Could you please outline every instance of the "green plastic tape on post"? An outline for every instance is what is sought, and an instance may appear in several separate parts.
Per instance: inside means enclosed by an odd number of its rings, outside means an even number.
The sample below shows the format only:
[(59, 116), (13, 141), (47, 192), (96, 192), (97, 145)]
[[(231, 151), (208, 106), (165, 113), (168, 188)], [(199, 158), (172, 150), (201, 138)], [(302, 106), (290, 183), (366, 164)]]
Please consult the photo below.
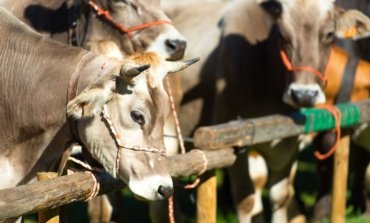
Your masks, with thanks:
[[(307, 133), (327, 130), (335, 128), (335, 120), (332, 114), (328, 111), (323, 109), (318, 109), (314, 108), (312, 109), (302, 109), (300, 113), (306, 117), (305, 128), (305, 132)], [(341, 127), (346, 127), (354, 125), (359, 123), (360, 115), (360, 111), (357, 105), (346, 103), (337, 105), (337, 107), (341, 113)]]

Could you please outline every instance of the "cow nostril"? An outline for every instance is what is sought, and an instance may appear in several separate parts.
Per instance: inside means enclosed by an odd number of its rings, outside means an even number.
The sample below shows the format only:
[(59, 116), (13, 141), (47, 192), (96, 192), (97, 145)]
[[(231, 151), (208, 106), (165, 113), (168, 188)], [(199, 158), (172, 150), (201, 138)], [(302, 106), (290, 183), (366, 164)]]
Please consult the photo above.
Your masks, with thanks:
[(291, 95), (294, 102), (296, 102), (300, 101), (301, 95), (302, 95), (300, 91), (295, 90), (291, 90)]
[(167, 52), (170, 54), (170, 58), (167, 59), (170, 60), (178, 60), (182, 59), (185, 53), (186, 45), (186, 41), (177, 39), (173, 40), (171, 39), (167, 39), (165, 42), (167, 48)]
[(310, 107), (314, 105), (318, 95), (319, 95), (319, 91), (317, 90), (291, 90), (291, 97), (295, 104), (299, 106), (306, 107)]
[(310, 90), (312, 91), (308, 91), (307, 94), (308, 96), (312, 98), (316, 98), (318, 96), (319, 92), (320, 91), (314, 90)]
[(168, 197), (172, 196), (173, 192), (173, 188), (171, 187), (167, 187), (160, 185), (158, 189), (158, 193), (163, 197), (166, 198), (170, 198)]
[(167, 39), (165, 42), (166, 46), (172, 51), (176, 51), (177, 47), (176, 41)]

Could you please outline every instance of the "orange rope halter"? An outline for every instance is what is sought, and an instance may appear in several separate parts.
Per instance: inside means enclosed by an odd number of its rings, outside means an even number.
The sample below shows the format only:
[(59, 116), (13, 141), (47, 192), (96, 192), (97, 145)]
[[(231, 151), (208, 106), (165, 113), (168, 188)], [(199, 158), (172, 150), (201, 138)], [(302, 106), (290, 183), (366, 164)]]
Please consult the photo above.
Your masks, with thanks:
[(127, 28), (121, 24), (115, 21), (108, 10), (105, 10), (92, 1), (89, 1), (89, 5), (96, 13), (96, 14), (104, 19), (112, 25), (117, 29), (123, 33), (129, 35), (127, 36), (131, 37), (131, 33), (137, 31), (159, 25), (166, 24), (171, 24), (173, 23), (169, 20), (158, 20)]
[(325, 86), (327, 82), (327, 77), (324, 75), (319, 71), (312, 67), (308, 66), (294, 66), (289, 59), (286, 54), (282, 49), (280, 52), (282, 61), (288, 71), (306, 71), (313, 74), (318, 77), (319, 77), (319, 79), (323, 81)]
[(340, 129), (341, 121), (341, 113), (339, 109), (337, 107), (330, 105), (322, 104), (324, 105), (319, 105), (316, 107), (329, 111), (333, 116), (335, 120), (335, 124), (336, 138), (335, 144), (333, 145), (327, 153), (323, 154), (317, 151), (314, 154), (317, 159), (322, 161), (323, 160), (328, 159), (335, 151), (337, 147), (340, 140), (341, 134), (341, 127)]
[[(316, 107), (326, 110), (332, 114), (335, 120), (335, 131), (337, 132), (336, 137), (336, 141), (332, 148), (325, 154), (321, 154), (321, 153), (317, 151), (314, 153), (315, 157), (319, 160), (324, 160), (328, 158), (334, 153), (337, 146), (339, 142), (341, 135), (341, 131), (340, 127), (341, 123), (341, 114), (338, 108), (335, 107), (335, 106), (323, 104), (324, 105), (319, 105)], [(327, 84), (327, 76), (324, 75), (319, 71), (312, 67), (308, 66), (294, 66), (291, 62), (286, 54), (283, 50), (280, 50), (280, 53), (282, 61), (288, 71), (306, 71), (313, 74), (318, 77), (321, 81), (323, 81), (325, 87)]]

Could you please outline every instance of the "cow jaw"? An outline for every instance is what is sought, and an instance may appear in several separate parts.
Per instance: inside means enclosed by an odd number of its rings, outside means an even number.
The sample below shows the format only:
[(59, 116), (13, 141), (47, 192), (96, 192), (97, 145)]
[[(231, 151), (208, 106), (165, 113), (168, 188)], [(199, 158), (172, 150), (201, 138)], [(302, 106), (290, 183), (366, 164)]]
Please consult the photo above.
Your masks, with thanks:
[(131, 179), (128, 184), (129, 187), (131, 191), (135, 194), (138, 199), (150, 200), (151, 201), (167, 199), (169, 197), (173, 194), (173, 186), (172, 179), (169, 177), (155, 176), (151, 177), (149, 177), (142, 179)]
[(138, 152), (142, 153), (141, 160), (137, 160), (133, 163), (130, 157), (133, 155), (133, 151), (125, 151), (122, 153), (123, 157), (120, 161), (120, 166), (129, 166), (132, 168), (127, 168), (120, 170), (118, 174), (120, 178), (127, 176), (129, 176), (128, 179), (127, 184), (136, 197), (142, 200), (152, 201), (165, 199), (169, 197), (173, 194), (173, 185), (172, 178), (168, 174), (167, 163), (167, 159), (163, 156), (159, 154), (155, 154), (146, 152)]

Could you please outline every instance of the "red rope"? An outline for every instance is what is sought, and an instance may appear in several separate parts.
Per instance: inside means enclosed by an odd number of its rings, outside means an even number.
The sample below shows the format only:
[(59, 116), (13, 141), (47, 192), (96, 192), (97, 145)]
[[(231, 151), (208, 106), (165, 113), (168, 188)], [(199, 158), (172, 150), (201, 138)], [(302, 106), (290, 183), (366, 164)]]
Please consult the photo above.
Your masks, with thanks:
[(168, 204), (169, 218), (169, 222), (171, 223), (175, 223), (174, 210), (174, 205), (173, 196), (171, 196), (168, 200)]
[[(316, 107), (326, 110), (332, 114), (335, 120), (336, 141), (332, 148), (325, 154), (321, 154), (320, 152), (316, 151), (314, 155), (319, 160), (324, 160), (328, 158), (334, 153), (337, 146), (340, 140), (341, 134), (340, 124), (341, 120), (341, 114), (338, 108), (334, 106), (330, 105), (326, 105), (322, 104), (324, 105), (319, 105)], [(286, 54), (282, 49), (280, 52), (282, 61), (288, 71), (306, 71), (315, 75), (324, 83), (325, 87), (327, 83), (327, 76), (323, 75), (321, 72), (312, 67), (308, 66), (294, 66), (291, 62)]]
[(327, 81), (327, 77), (324, 75), (319, 71), (312, 67), (308, 66), (294, 66), (289, 59), (286, 54), (282, 49), (280, 52), (282, 61), (289, 72), (290, 71), (306, 71), (315, 75), (318, 77), (323, 81), (324, 85), (326, 85)]
[(103, 18), (110, 23), (117, 29), (121, 31), (122, 33), (127, 34), (130, 38), (132, 32), (137, 31), (159, 25), (166, 24), (171, 24), (173, 23), (169, 20), (158, 20), (127, 28), (113, 19), (108, 10), (105, 10), (98, 6), (95, 2), (91, 1), (89, 1), (89, 5), (97, 14), (99, 16)]
[(318, 151), (317, 151), (314, 153), (315, 157), (319, 160), (324, 160), (329, 158), (335, 151), (337, 147), (340, 140), (341, 134), (341, 127), (340, 129), (341, 121), (341, 113), (337, 107), (331, 105), (327, 105), (323, 104), (324, 105), (319, 105), (316, 107), (329, 111), (333, 116), (335, 120), (335, 124), (336, 138), (335, 144), (333, 145), (327, 153), (323, 154), (322, 154)]

